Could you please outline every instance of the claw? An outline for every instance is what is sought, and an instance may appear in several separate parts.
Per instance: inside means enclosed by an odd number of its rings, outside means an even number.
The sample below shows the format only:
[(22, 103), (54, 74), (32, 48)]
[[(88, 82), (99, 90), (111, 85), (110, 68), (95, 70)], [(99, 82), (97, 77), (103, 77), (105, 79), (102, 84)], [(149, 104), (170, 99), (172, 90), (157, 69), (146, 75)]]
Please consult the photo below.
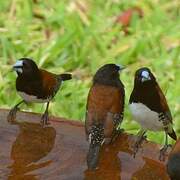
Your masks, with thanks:
[(124, 129), (119, 129), (121, 128), (118, 129), (114, 132), (110, 141), (110, 143), (113, 143), (119, 135), (123, 133), (124, 131)]
[(132, 148), (133, 148), (133, 157), (135, 158), (136, 155), (138, 151), (141, 146), (141, 145), (140, 141), (136, 141)]
[(19, 108), (15, 106), (15, 107), (11, 109), (7, 117), (7, 121), (10, 123), (11, 123), (15, 122), (16, 116), (16, 114), (19, 109)]
[(136, 142), (135, 143), (132, 148), (133, 148), (133, 157), (135, 158), (136, 155), (139, 149), (139, 148), (143, 147), (141, 146), (144, 140), (146, 140), (146, 136), (144, 135), (139, 137), (138, 137)]
[(161, 161), (165, 161), (165, 160), (167, 156), (167, 151), (169, 147), (172, 147), (170, 144), (168, 145), (164, 145), (163, 148), (160, 149), (159, 160)]
[(41, 125), (44, 127), (50, 124), (49, 121), (48, 112), (47, 111), (42, 115), (41, 120)]
[(9, 113), (7, 117), (7, 121), (10, 123), (14, 123), (16, 118), (16, 114), (18, 110), (21, 110), (17, 107), (26, 101), (23, 100), (21, 101), (12, 108)]

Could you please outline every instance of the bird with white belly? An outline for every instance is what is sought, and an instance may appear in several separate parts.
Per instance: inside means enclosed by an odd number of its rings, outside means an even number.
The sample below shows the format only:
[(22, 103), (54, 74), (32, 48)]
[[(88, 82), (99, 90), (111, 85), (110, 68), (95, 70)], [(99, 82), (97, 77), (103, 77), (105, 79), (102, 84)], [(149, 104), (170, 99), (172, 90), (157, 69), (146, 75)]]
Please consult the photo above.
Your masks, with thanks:
[(141, 144), (145, 134), (147, 130), (156, 131), (164, 131), (165, 133), (165, 144), (161, 150), (160, 149), (160, 154), (159, 159), (161, 160), (165, 160), (165, 154), (167, 150), (168, 146), (168, 135), (175, 140), (177, 139), (175, 131), (173, 129), (172, 125), (173, 125), (171, 113), (169, 108), (165, 97), (154, 76), (148, 67), (144, 67), (139, 69), (135, 72), (134, 87), (129, 100), (129, 107), (133, 117), (135, 121), (137, 121), (141, 126), (141, 130), (139, 131), (137, 140), (134, 145), (133, 149), (134, 157), (138, 150)]

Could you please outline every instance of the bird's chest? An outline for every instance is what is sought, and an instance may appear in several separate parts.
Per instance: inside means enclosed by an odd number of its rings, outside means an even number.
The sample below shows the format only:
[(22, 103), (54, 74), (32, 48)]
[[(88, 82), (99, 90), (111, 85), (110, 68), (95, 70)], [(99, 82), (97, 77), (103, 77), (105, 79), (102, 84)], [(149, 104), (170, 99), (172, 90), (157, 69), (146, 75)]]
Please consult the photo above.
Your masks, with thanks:
[(16, 84), (16, 88), (18, 93), (22, 98), (23, 99), (27, 102), (32, 102), (39, 103), (48, 102), (49, 99), (47, 95), (46, 97), (44, 94), (43, 88), (42, 90), (42, 85), (40, 81), (27, 81), (23, 79), (19, 79), (21, 78), (17, 79)]
[(16, 82), (16, 88), (19, 95), (27, 102), (34, 102), (39, 103), (48, 102), (53, 96), (54, 88), (50, 88), (49, 86), (43, 86), (43, 85), (42, 81), (38, 80), (29, 81), (25, 80), (22, 78), (18, 78)]
[(97, 85), (99, 86), (94, 86), (91, 90), (88, 99), (88, 111), (91, 112), (97, 116), (96, 118), (103, 119), (104, 119), (107, 114), (107, 113), (111, 111), (111, 107), (117, 102), (114, 102), (113, 100), (117, 90), (113, 87), (107, 86), (103, 86)]
[(159, 120), (159, 113), (155, 112), (150, 109), (145, 105), (141, 103), (132, 103), (129, 105), (130, 109), (130, 110), (133, 116), (134, 120), (138, 122), (142, 127), (143, 128), (148, 130), (157, 131), (163, 130), (163, 126), (162, 121)]

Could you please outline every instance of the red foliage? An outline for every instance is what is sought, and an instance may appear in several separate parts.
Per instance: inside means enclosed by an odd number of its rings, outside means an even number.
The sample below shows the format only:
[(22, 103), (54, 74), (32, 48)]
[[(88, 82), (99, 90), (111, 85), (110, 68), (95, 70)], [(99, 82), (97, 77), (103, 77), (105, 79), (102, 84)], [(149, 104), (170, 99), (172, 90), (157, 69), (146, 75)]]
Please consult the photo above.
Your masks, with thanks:
[(126, 10), (116, 18), (116, 23), (120, 23), (122, 25), (123, 29), (123, 30), (126, 34), (128, 33), (128, 29), (127, 29), (130, 24), (131, 21), (133, 16), (135, 13), (138, 14), (138, 15), (141, 19), (143, 16), (143, 12), (141, 8), (137, 7), (134, 7)]

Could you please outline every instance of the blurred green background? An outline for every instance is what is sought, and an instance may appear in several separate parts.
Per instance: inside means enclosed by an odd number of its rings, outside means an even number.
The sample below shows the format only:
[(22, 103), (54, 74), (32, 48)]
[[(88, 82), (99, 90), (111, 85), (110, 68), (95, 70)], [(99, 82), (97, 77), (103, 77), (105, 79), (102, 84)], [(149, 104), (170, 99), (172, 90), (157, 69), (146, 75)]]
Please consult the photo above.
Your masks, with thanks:
[[(100, 66), (106, 63), (116, 63), (124, 65), (128, 68), (121, 73), (121, 78), (126, 88), (126, 105), (124, 122), (122, 126), (130, 133), (136, 133), (139, 127), (132, 119), (128, 107), (128, 101), (133, 85), (134, 74), (136, 69), (143, 66), (149, 66), (155, 74), (161, 87), (166, 95), (173, 116), (175, 131), (180, 135), (180, 43), (180, 5), (178, 0), (140, 0), (142, 1), (112, 0), (105, 1), (103, 0), (45, 0), (1, 0), (0, 5), (0, 104), (2, 108), (12, 108), (20, 99), (16, 92), (15, 85), (16, 73), (12, 71), (12, 66), (18, 58), (25, 57), (33, 58), (39, 66), (55, 73), (70, 72), (74, 75), (73, 80), (65, 82), (62, 87), (60, 92), (56, 95), (55, 99), (50, 105), (50, 113), (55, 116), (61, 116), (72, 119), (84, 121), (86, 100), (93, 75)], [(138, 17), (138, 13), (134, 13), (128, 28), (128, 34), (124, 33), (122, 25), (115, 22), (118, 16), (128, 9), (133, 7), (139, 7), (143, 12), (143, 18)], [(44, 106), (39, 104), (34, 104), (29, 106), (23, 106), (21, 109), (36, 112), (44, 112)], [(148, 133), (148, 138), (157, 142), (163, 143), (163, 133)]]

